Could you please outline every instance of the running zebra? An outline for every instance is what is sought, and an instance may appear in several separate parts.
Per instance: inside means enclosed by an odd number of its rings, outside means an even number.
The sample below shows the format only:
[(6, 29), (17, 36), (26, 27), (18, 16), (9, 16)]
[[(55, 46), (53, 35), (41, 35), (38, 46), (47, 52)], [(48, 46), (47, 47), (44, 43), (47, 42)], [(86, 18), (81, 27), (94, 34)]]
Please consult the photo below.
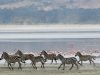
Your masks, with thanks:
[(19, 66), (18, 69), (21, 69), (22, 71), (21, 62), (21, 57), (20, 56), (12, 55), (7, 54), (9, 53), (3, 52), (3, 54), (1, 56), (0, 60), (5, 59), (8, 64), (8, 68), (11, 70), (13, 70), (13, 68), (11, 64), (12, 63), (16, 64), (14, 63), (18, 62)]
[(33, 67), (33, 68), (37, 69), (36, 64), (37, 62), (41, 62), (41, 68), (44, 68), (44, 64), (45, 62), (43, 57), (41, 56), (35, 56), (32, 54), (23, 54), (22, 51), (18, 50), (15, 54), (15, 55), (19, 55), (21, 58), (21, 62), (24, 62), (24, 64), (26, 60), (30, 60)]
[(37, 69), (36, 64), (36, 63), (40, 62), (41, 64), (41, 68), (46, 68), (44, 67), (45, 61), (45, 59), (41, 56), (34, 56), (32, 60), (32, 64), (33, 68)]
[(78, 66), (77, 59), (75, 57), (65, 58), (60, 54), (59, 55), (58, 53), (57, 58), (60, 59), (61, 63), (59, 67), (58, 68), (59, 70), (62, 65), (63, 65), (63, 71), (65, 68), (65, 64), (72, 64), (71, 68), (68, 70), (71, 70), (73, 68), (74, 64), (77, 68), (78, 70)]
[(14, 54), (20, 56), (21, 58), (21, 60), (24, 64), (26, 60), (28, 60), (32, 61), (34, 56), (33, 54), (25, 54), (21, 52), (23, 51), (19, 50)]
[(93, 60), (95, 60), (96, 56), (87, 55), (83, 55), (79, 52), (78, 51), (75, 55), (75, 56), (79, 56), (79, 60), (80, 59), (78, 62), (78, 63), (81, 62), (81, 65), (83, 65), (82, 61), (83, 62), (84, 61), (89, 61), (91, 65), (91, 61), (95, 67), (95, 64)]
[(47, 52), (43, 50), (40, 55), (44, 55), (45, 60), (46, 62), (48, 58), (48, 60), (52, 60), (51, 63), (52, 65), (54, 59), (57, 65), (57, 61), (56, 54), (52, 53), (53, 54), (48, 54)]

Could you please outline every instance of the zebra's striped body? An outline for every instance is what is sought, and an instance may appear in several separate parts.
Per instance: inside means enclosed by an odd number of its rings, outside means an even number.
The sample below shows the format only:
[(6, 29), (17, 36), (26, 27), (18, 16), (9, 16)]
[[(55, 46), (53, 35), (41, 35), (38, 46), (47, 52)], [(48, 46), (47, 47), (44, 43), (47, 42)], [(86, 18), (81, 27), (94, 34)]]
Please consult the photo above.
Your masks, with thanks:
[(34, 56), (33, 54), (24, 54), (19, 50), (14, 54), (20, 56), (21, 58), (21, 60), (24, 64), (26, 60), (31, 60), (31, 62)]
[(58, 54), (57, 57), (58, 58), (60, 59), (61, 63), (59, 67), (58, 66), (58, 70), (63, 64), (63, 71), (65, 68), (65, 64), (72, 64), (71, 68), (68, 70), (71, 70), (75, 64), (76, 65), (78, 70), (78, 66), (77, 59), (75, 57), (65, 58), (60, 54)]
[(51, 60), (52, 60), (51, 63), (52, 65), (54, 59), (57, 64), (57, 61), (56, 54), (52, 53), (53, 54), (48, 54), (47, 52), (43, 50), (41, 53), (41, 55), (44, 55), (46, 61), (48, 60), (46, 59)]
[(12, 69), (13, 71), (13, 68), (11, 64), (12, 63), (16, 63), (17, 61), (19, 65), (18, 69), (22, 69), (21, 66), (21, 57), (20, 56), (12, 55), (8, 55), (8, 53), (4, 52), (3, 53), (1, 57), (1, 59), (5, 59), (8, 64), (9, 69)]
[(82, 61), (89, 61), (91, 65), (91, 61), (95, 67), (95, 64), (93, 60), (94, 58), (94, 61), (96, 57), (95, 56), (87, 55), (83, 55), (79, 52), (78, 51), (75, 55), (75, 56), (79, 56), (80, 61), (79, 59), (78, 63), (81, 62), (81, 66), (83, 64)]
[[(44, 65), (45, 61), (43, 57), (41, 56), (34, 56), (32, 62), (32, 64), (33, 68), (37, 69), (36, 64), (37, 62), (41, 62), (41, 68), (45, 68)], [(34, 66), (33, 67), (33, 65), (34, 65)]]
[(33, 68), (37, 69), (36, 64), (37, 62), (41, 62), (42, 66), (41, 64), (41, 68), (44, 68), (44, 58), (41, 56), (35, 56), (32, 54), (23, 54), (19, 49), (15, 54), (15, 55), (19, 55), (21, 57), (21, 61), (25, 63), (26, 60), (30, 60), (32, 64)]

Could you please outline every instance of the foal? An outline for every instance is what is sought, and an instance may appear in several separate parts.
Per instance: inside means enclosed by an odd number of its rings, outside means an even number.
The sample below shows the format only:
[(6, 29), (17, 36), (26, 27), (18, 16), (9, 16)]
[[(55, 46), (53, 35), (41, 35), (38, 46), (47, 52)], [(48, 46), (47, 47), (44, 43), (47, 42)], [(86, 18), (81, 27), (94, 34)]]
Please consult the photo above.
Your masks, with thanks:
[(8, 64), (9, 69), (12, 70), (13, 70), (13, 68), (11, 64), (12, 63), (16, 64), (14, 63), (18, 62), (19, 66), (18, 69), (21, 69), (22, 71), (21, 62), (20, 63), (21, 59), (19, 56), (12, 55), (8, 55), (8, 53), (4, 52), (3, 53), (0, 59), (0, 60), (5, 59)]
[(91, 65), (91, 61), (95, 67), (95, 64), (93, 60), (94, 58), (94, 61), (96, 57), (95, 56), (87, 55), (83, 55), (79, 52), (78, 51), (75, 55), (75, 56), (79, 56), (80, 60), (79, 59), (78, 63), (81, 62), (81, 66), (83, 64), (82, 61), (89, 61)]
[(78, 66), (77, 59), (75, 57), (65, 58), (60, 54), (58, 54), (57, 57), (58, 58), (60, 59), (61, 63), (59, 67), (57, 68), (60, 69), (60, 68), (63, 64), (63, 71), (65, 68), (65, 64), (72, 64), (71, 68), (68, 70), (71, 70), (73, 68), (74, 64), (77, 68), (78, 70)]

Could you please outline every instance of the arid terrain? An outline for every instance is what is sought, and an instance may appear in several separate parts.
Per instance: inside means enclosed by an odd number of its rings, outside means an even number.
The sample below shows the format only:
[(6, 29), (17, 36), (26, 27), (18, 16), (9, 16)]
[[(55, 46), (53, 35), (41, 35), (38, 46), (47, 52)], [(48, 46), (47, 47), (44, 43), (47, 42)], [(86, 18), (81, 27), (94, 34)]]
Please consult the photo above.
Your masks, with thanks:
[(100, 64), (96, 64), (96, 65), (94, 68), (93, 65), (85, 64), (83, 66), (79, 66), (79, 70), (75, 69), (77, 68), (75, 66), (71, 71), (67, 70), (69, 69), (71, 65), (66, 65), (66, 69), (64, 70), (60, 69), (60, 70), (57, 69), (60, 64), (45, 64), (45, 69), (41, 69), (40, 67), (40, 63), (39, 65), (37, 64), (38, 69), (37, 70), (33, 69), (31, 65), (29, 64), (23, 65), (25, 64), (22, 65), (23, 69), (22, 70), (18, 70), (17, 67), (19, 65), (12, 65), (14, 66), (14, 70), (9, 70), (7, 66), (7, 64), (4, 64), (0, 65), (0, 75), (100, 75)]

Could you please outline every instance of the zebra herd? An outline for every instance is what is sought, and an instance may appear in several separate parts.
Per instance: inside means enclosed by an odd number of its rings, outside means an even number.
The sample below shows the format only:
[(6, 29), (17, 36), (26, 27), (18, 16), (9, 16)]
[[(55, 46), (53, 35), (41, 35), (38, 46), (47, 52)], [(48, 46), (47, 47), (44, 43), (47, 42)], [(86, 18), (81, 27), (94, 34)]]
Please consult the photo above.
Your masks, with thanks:
[(47, 60), (51, 60), (51, 64), (52, 64), (54, 59), (57, 65), (57, 60), (60, 59), (61, 63), (59, 67), (58, 68), (58, 69), (62, 68), (60, 67), (63, 66), (63, 71), (65, 68), (65, 64), (71, 64), (72, 65), (69, 70), (71, 70), (72, 69), (74, 65), (78, 68), (76, 69), (79, 69), (78, 64), (80, 65), (84, 64), (81, 62), (85, 61), (89, 61), (91, 65), (92, 62), (95, 67), (95, 64), (93, 60), (94, 59), (97, 57), (90, 55), (83, 55), (79, 52), (76, 53), (75, 56), (79, 56), (79, 61), (75, 58), (77, 57), (72, 57), (66, 58), (62, 55), (60, 54), (56, 55), (55, 53), (49, 54), (44, 50), (42, 52), (41, 51), (39, 56), (35, 56), (32, 54), (25, 54), (21, 52), (23, 51), (19, 50), (15, 53), (16, 54), (10, 55), (6, 52), (3, 52), (1, 56), (0, 60), (5, 59), (8, 65), (8, 68), (11, 70), (13, 70), (12, 64), (10, 63), (14, 63), (14, 65), (17, 61), (19, 65), (18, 69), (19, 69), (23, 70), (22, 69), (21, 63), (27, 63), (24, 61), (29, 60), (30, 60), (33, 68), (36, 69), (37, 69), (36, 63), (39, 62), (41, 62), (41, 68), (45, 68), (44, 64), (45, 66), (45, 62), (47, 62)]

